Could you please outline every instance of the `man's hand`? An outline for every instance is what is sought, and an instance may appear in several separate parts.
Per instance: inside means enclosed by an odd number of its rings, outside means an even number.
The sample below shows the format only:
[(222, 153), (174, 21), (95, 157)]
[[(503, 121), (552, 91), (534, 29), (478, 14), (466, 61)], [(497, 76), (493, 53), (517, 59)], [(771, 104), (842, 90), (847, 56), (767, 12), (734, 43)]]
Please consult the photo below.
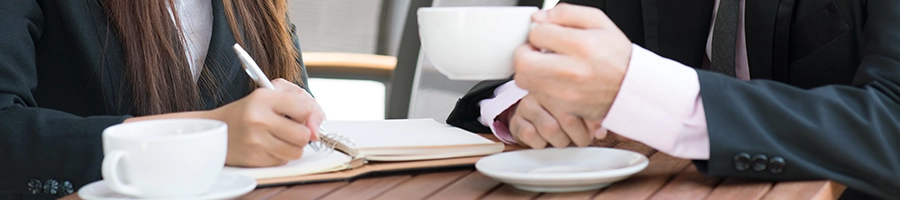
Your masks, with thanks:
[(599, 123), (587, 123), (579, 117), (574, 116), (566, 113), (552, 113), (548, 111), (542, 106), (538, 102), (532, 95), (528, 95), (519, 101), (516, 107), (510, 108), (513, 113), (508, 123), (510, 132), (519, 144), (537, 149), (541, 149), (547, 146), (548, 143), (554, 147), (560, 148), (569, 146), (573, 142), (576, 146), (583, 147), (589, 145), (593, 140), (592, 132), (599, 128)]
[[(552, 9), (534, 14), (533, 19), (537, 24), (531, 31), (529, 37), (529, 45), (521, 46), (515, 53), (515, 79), (518, 86), (529, 91), (544, 109), (554, 116), (564, 118), (570, 114), (588, 121), (598, 122), (604, 118), (617, 94), (630, 60), (632, 48), (630, 41), (601, 10), (589, 7), (561, 4)], [(565, 122), (561, 124), (564, 130), (580, 130), (583, 125)], [(549, 135), (551, 144), (562, 143), (562, 139), (554, 139), (559, 136)], [(520, 130), (520, 134), (526, 134), (528, 130)], [(519, 119), (519, 124), (527, 120)], [(552, 123), (548, 121), (541, 124)]]

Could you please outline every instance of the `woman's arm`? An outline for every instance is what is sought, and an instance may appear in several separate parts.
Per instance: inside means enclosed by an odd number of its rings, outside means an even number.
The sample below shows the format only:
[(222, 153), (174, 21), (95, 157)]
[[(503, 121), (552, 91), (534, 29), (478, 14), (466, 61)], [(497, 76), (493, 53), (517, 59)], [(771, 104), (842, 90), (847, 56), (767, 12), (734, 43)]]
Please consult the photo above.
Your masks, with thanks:
[[(35, 43), (41, 39), (44, 26), (44, 13), (36, 1), (16, 0), (12, 1), (0, 1), (0, 57), (0, 164), (0, 197), (6, 196), (12, 198), (48, 198), (57, 196), (47, 194), (52, 190), (37, 189), (29, 192), (29, 184), (55, 182), (60, 186), (73, 185), (80, 186), (100, 178), (99, 168), (102, 157), (101, 133), (106, 127), (123, 122), (128, 116), (99, 116), (83, 117), (51, 109), (40, 108), (33, 93), (37, 89), (38, 80), (35, 53)], [(47, 188), (57, 190), (58, 195), (67, 188)], [(30, 196), (34, 193), (47, 196)]]

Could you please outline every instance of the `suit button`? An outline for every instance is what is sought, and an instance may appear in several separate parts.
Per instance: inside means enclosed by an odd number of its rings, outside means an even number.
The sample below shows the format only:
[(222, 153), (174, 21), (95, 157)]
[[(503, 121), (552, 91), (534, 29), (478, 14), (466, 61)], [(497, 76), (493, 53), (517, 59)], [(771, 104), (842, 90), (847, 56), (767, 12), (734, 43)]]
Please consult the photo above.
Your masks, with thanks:
[(59, 185), (58, 189), (61, 197), (62, 196), (63, 196), (71, 194), (74, 192), (73, 184), (72, 183), (68, 181), (64, 181), (63, 183)]
[(773, 157), (773, 158), (769, 160), (768, 167), (770, 173), (777, 174), (782, 173), (786, 164), (785, 160), (781, 157)]
[(28, 190), (33, 194), (37, 194), (41, 192), (43, 188), (42, 185), (42, 184), (39, 180), (35, 179), (31, 179), (28, 184)]
[(752, 163), (751, 165), (753, 170), (756, 171), (763, 171), (766, 169), (768, 160), (767, 156), (760, 154), (756, 155), (752, 158)]
[(45, 194), (56, 195), (59, 183), (56, 180), (52, 179), (48, 179), (43, 185), (43, 191)]
[(742, 171), (746, 170), (750, 168), (750, 155), (747, 153), (740, 153), (734, 156), (734, 165), (737, 170)]

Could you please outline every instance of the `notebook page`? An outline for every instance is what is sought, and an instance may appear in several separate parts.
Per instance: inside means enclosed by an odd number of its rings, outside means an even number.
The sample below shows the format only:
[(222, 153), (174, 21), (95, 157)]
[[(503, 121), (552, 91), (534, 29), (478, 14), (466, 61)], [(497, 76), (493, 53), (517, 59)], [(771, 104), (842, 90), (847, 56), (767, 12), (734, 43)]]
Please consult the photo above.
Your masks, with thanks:
[(494, 142), (462, 129), (439, 123), (430, 118), (428, 119), (409, 119), (387, 120), (365, 121), (323, 121), (322, 126), (327, 132), (339, 134), (351, 139), (355, 144), (355, 149), (399, 148), (397, 147), (430, 147), (493, 144)]
[(244, 175), (258, 179), (293, 176), (320, 173), (343, 170), (346, 164), (351, 161), (351, 157), (339, 152), (333, 151), (325, 151), (317, 152), (307, 145), (304, 149), (304, 153), (300, 159), (291, 161), (284, 165), (279, 166), (255, 168), (232, 167), (228, 166), (224, 167), (222, 171), (235, 173)]

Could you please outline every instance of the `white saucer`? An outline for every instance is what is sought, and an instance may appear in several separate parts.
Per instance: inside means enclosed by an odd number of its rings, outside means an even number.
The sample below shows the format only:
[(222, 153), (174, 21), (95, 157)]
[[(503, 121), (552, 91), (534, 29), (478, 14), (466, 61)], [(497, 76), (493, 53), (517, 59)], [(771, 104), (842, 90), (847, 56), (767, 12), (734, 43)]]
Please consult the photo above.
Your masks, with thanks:
[(606, 187), (613, 183), (624, 179), (642, 170), (648, 165), (649, 161), (647, 157), (641, 154), (630, 151), (610, 148), (589, 147), (587, 148), (564, 148), (558, 149), (554, 148), (538, 150), (524, 150), (501, 153), (481, 158), (475, 165), (478, 171), (485, 175), (523, 190), (538, 192), (569, 192), (591, 190)]
[[(172, 198), (166, 198), (169, 199), (194, 199), (198, 200), (203, 199), (232, 199), (248, 193), (255, 188), (257, 184), (255, 179), (242, 175), (224, 172), (219, 174), (218, 179), (209, 191), (199, 196), (195, 196)], [(83, 199), (88, 200), (100, 199), (109, 200), (115, 199), (119, 200), (132, 199), (140, 199), (138, 198), (129, 196), (112, 191), (104, 180), (100, 180), (89, 184), (79, 189), (78, 196)]]

